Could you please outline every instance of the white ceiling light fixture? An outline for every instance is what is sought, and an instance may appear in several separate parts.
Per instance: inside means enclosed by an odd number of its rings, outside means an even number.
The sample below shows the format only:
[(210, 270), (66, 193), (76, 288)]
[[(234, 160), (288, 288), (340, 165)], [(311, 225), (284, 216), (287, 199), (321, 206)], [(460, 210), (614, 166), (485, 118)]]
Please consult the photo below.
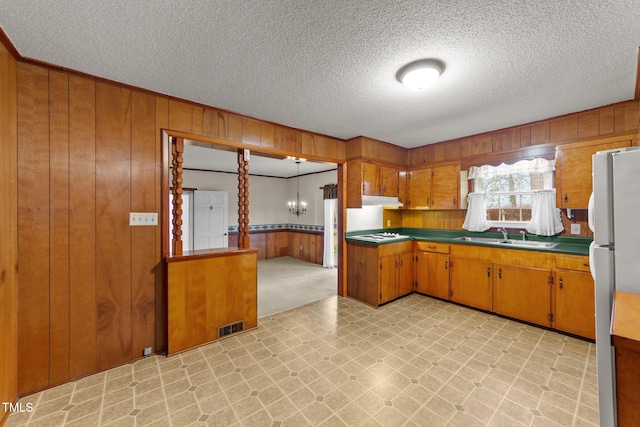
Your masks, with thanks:
[(434, 59), (422, 59), (410, 63), (404, 66), (397, 72), (396, 77), (399, 81), (412, 90), (421, 90), (432, 86), (444, 70), (445, 66), (442, 61)]

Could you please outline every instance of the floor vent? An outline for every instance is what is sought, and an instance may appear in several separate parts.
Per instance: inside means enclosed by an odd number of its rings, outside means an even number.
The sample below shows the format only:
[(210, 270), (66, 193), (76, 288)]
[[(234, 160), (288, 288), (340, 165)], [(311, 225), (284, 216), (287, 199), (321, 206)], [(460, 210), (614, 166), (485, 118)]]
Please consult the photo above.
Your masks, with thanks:
[(243, 321), (240, 321), (220, 327), (219, 326), (218, 333), (218, 338), (219, 338), (235, 333), (239, 332), (243, 330)]

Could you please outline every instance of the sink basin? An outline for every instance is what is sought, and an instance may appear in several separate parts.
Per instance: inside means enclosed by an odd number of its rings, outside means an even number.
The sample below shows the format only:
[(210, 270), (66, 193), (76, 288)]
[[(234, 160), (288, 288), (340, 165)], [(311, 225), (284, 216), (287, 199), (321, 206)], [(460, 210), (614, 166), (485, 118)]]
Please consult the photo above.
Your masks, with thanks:
[(498, 244), (502, 242), (502, 239), (495, 238), (481, 237), (474, 237), (465, 236), (461, 237), (457, 237), (452, 240), (465, 241), (482, 243), (493, 244)]
[(453, 240), (473, 242), (489, 244), (501, 245), (510, 246), (527, 247), (538, 248), (553, 248), (559, 244), (557, 243), (549, 242), (533, 241), (517, 240), (513, 239), (505, 240), (497, 238), (481, 237), (476, 237), (464, 236), (453, 239)]
[(527, 247), (548, 248), (553, 248), (558, 245), (558, 243), (548, 242), (535, 241), (531, 241), (515, 240), (510, 239), (505, 241), (500, 244), (515, 246)]

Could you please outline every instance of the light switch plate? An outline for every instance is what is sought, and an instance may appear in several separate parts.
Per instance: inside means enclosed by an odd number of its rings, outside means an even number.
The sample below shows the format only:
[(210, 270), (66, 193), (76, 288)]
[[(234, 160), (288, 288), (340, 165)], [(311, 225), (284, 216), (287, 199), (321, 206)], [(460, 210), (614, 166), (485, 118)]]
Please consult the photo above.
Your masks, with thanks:
[(129, 226), (156, 226), (158, 223), (158, 214), (154, 212), (153, 213), (141, 212), (130, 212), (130, 219)]
[(580, 230), (581, 228), (580, 224), (571, 224), (571, 226), (570, 233), (575, 235), (576, 234), (580, 234)]

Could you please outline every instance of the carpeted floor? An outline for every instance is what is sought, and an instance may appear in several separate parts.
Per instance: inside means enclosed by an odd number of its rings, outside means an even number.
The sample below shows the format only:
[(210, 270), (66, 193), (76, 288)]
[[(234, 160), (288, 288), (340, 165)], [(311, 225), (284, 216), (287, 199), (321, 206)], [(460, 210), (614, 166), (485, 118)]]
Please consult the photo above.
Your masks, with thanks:
[(307, 262), (296, 258), (286, 256), (258, 261), (258, 318), (263, 317), (337, 295), (337, 268), (329, 269), (317, 264)]

